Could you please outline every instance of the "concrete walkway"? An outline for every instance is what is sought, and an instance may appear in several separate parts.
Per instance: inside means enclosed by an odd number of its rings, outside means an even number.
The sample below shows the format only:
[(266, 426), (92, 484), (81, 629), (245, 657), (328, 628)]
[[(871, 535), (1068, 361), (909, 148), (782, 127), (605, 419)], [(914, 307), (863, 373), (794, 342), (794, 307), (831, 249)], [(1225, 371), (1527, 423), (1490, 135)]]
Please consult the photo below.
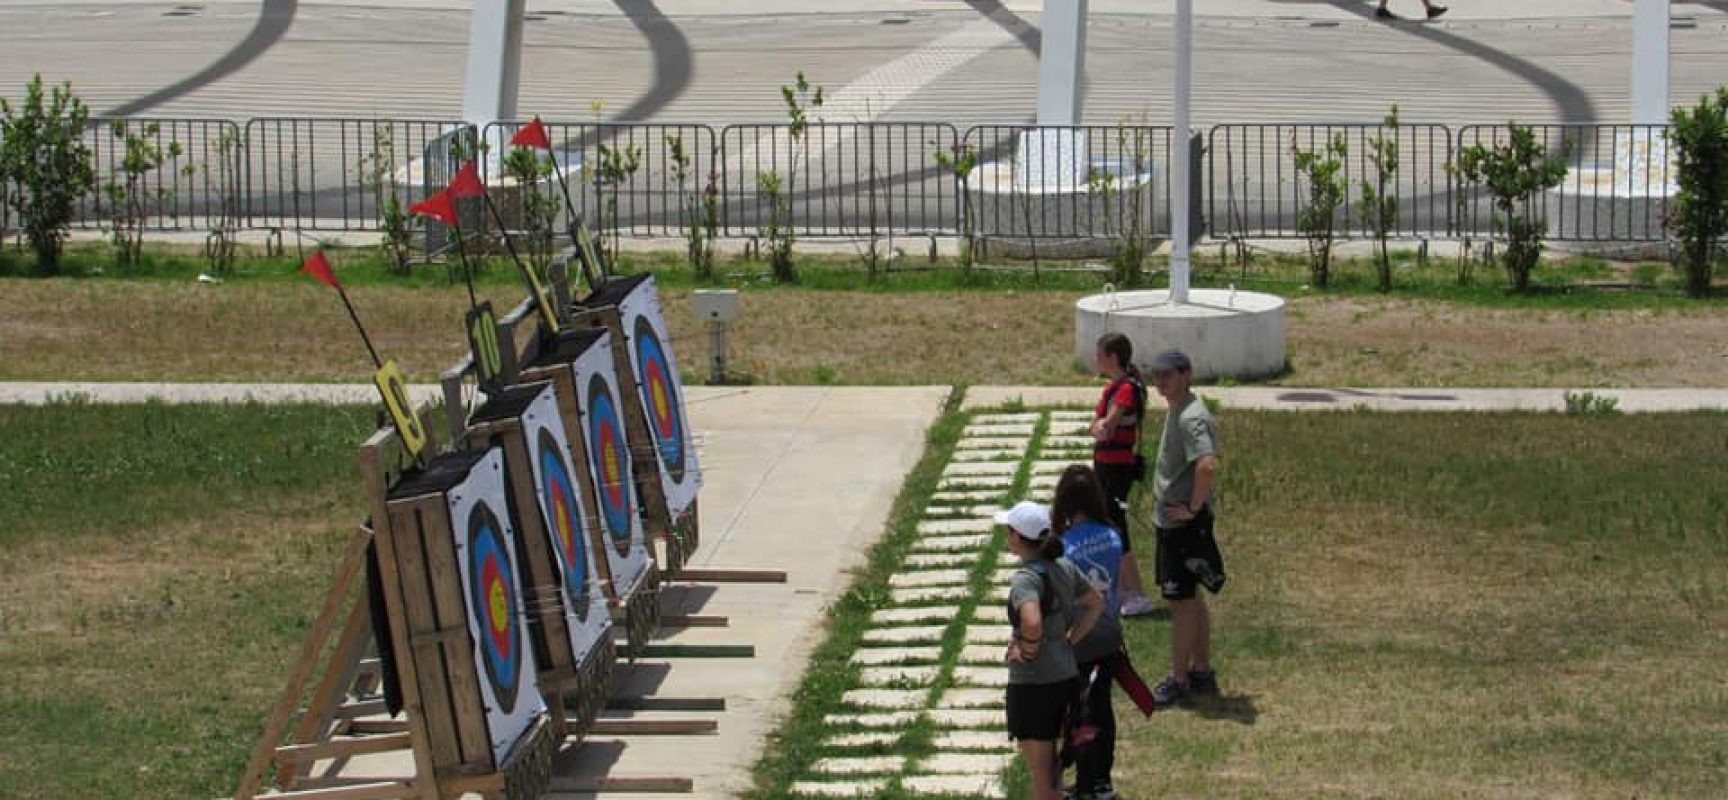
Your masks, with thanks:
[[(1231, 408), (1270, 410), (1352, 410), (1453, 412), (1466, 411), (1564, 411), (1567, 392), (1615, 398), (1618, 410), (1629, 413), (1728, 410), (1728, 389), (1668, 388), (1631, 389), (1497, 388), (1330, 388), (1249, 386), (1245, 387), (1202, 387), (1198, 392)], [(95, 403), (302, 403), (369, 404), (376, 402), (376, 389), (359, 384), (134, 383), (45, 382), (0, 382), (0, 405), (75, 401)], [(969, 387), (962, 407), (967, 410), (993, 408), (1015, 401), (1031, 407), (1092, 405), (1098, 399), (1098, 387), (1037, 387), (979, 386)], [(772, 406), (780, 395), (803, 396), (809, 392), (840, 391), (839, 397), (852, 397), (896, 390), (860, 388), (829, 390), (812, 387), (688, 387), (687, 402), (695, 409), (707, 404), (745, 398)], [(439, 397), (438, 386), (421, 385), (410, 388), (417, 401)], [(941, 393), (947, 389), (936, 387), (918, 390)]]

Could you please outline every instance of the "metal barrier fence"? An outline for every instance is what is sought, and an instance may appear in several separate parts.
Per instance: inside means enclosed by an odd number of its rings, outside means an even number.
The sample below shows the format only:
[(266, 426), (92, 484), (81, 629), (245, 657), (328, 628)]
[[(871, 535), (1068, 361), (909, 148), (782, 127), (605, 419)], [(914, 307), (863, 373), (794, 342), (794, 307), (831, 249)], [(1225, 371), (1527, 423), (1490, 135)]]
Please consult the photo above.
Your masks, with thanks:
[(1027, 126), (976, 126), (967, 131), (964, 145), (976, 154), (979, 165), (967, 182), (977, 236), (988, 238), (1047, 239), (1086, 239), (1139, 235), (1156, 238), (1169, 235), (1172, 129), (1168, 127), (1134, 126), (1031, 127)]
[(1324, 153), (1333, 142), (1341, 144), (1345, 152), (1339, 157), (1346, 186), (1343, 206), (1337, 218), (1340, 234), (1365, 236), (1371, 233), (1359, 206), (1365, 184), (1376, 185), (1379, 179), (1370, 159), (1371, 143), (1378, 139), (1397, 143), (1398, 167), (1384, 189), (1398, 200), (1398, 213), (1390, 234), (1395, 237), (1443, 237), (1453, 232), (1453, 180), (1448, 168), (1454, 151), (1451, 131), (1443, 125), (1402, 125), (1395, 129), (1369, 124), (1236, 124), (1215, 126), (1208, 135), (1208, 218), (1218, 238), (1301, 238), (1297, 215), (1307, 202), (1308, 183), (1296, 169), (1296, 151)]
[(958, 231), (958, 192), (952, 171), (941, 167), (937, 156), (956, 153), (960, 139), (957, 129), (945, 123), (826, 123), (809, 125), (795, 138), (786, 124), (730, 125), (721, 131), (723, 224), (726, 235), (751, 235), (770, 223), (776, 193), (783, 205), (783, 223), (802, 236), (867, 236), (892, 232), (910, 235)]
[(392, 196), (403, 209), (426, 193), (429, 186), (442, 186), (453, 172), (451, 142), (473, 141), (473, 128), (460, 121), (357, 119), (260, 118), (248, 121), (245, 127), (245, 209), (251, 228), (362, 231), (380, 228), (380, 213)]
[[(984, 239), (1111, 239), (1139, 229), (1155, 239), (1169, 234), (1173, 132), (1169, 127), (1103, 126), (1060, 128), (987, 124), (962, 131), (946, 123), (812, 124), (795, 140), (786, 124), (743, 125), (548, 123), (576, 210), (596, 229), (629, 235), (678, 236), (709, 191), (723, 236), (755, 236), (771, 220), (772, 202), (760, 179), (777, 175), (785, 225), (804, 238), (965, 233)], [(391, 197), (404, 208), (447, 182), (459, 162), (486, 148), (501, 149), (522, 123), (499, 123), (479, 131), (459, 121), (265, 118), (246, 121), (132, 118), (94, 121), (85, 135), (95, 157), (99, 188), (79, 202), (77, 227), (112, 227), (116, 208), (105, 187), (124, 180), (129, 136), (163, 154), (161, 163), (142, 170), (135, 185), (145, 200), (146, 227), (162, 231), (241, 226), (269, 230), (373, 231)], [(1395, 238), (1485, 237), (1494, 234), (1492, 199), (1452, 170), (1464, 147), (1505, 143), (1507, 126), (1402, 125), (1395, 131), (1374, 124), (1218, 125), (1198, 139), (1191, 183), (1199, 220), (1214, 239), (1295, 238), (1308, 187), (1295, 166), (1297, 150), (1318, 151), (1341, 139), (1347, 193), (1338, 228), (1345, 237), (1369, 234), (1357, 202), (1373, 173), (1369, 143), (1382, 135), (1398, 142), (1400, 165), (1387, 190), (1400, 201)], [(1664, 240), (1676, 174), (1665, 126), (1537, 125), (1538, 142), (1570, 167), (1564, 183), (1538, 200), (1553, 240), (1641, 243)], [(510, 194), (497, 157), (482, 158), (490, 185)], [(475, 203), (464, 203), (461, 217), (478, 230), (491, 226)], [(428, 229), (428, 249), (443, 246), (442, 231)], [(954, 163), (974, 161), (958, 175)]]
[[(1537, 144), (1550, 154), (1563, 158), (1569, 170), (1560, 187), (1538, 196), (1538, 215), (1548, 222), (1548, 238), (1561, 241), (1607, 241), (1637, 243), (1658, 242), (1667, 239), (1666, 225), (1677, 178), (1674, 153), (1669, 146), (1666, 126), (1532, 125)], [(1461, 184), (1456, 187), (1461, 234), (1487, 235), (1493, 233), (1493, 200), (1483, 188)], [(1466, 126), (1457, 134), (1458, 153), (1473, 145), (1502, 146), (1510, 141), (1510, 129), (1505, 126)]]
[(109, 227), (128, 216), (147, 230), (162, 231), (227, 228), (241, 225), (242, 145), (240, 127), (229, 121), (155, 118), (92, 118), (83, 138), (92, 153), (96, 182), (95, 191), (78, 199), (74, 227), (89, 229)]

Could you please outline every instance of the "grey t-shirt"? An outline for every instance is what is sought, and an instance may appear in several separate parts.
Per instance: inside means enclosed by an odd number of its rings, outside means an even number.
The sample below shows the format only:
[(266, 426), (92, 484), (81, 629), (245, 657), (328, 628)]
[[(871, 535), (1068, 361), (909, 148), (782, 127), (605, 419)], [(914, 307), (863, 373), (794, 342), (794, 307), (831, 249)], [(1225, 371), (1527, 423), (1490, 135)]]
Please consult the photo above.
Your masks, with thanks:
[[(1009, 664), (1009, 679), (1011, 684), (1035, 685), (1057, 683), (1071, 679), (1079, 675), (1073, 649), (1065, 638), (1074, 618), (1077, 587), (1090, 587), (1075, 565), (1065, 557), (1046, 563), (1044, 569), (1050, 581), (1052, 607), (1043, 615), (1043, 641), (1036, 658), (1029, 662)], [(1044, 579), (1030, 563), (1021, 566), (1012, 576), (1009, 598), (1009, 607), (1015, 615), (1024, 603), (1039, 603)]]
[(1194, 498), (1195, 463), (1204, 456), (1218, 454), (1218, 442), (1216, 422), (1203, 401), (1190, 392), (1185, 404), (1169, 410), (1161, 436), (1156, 465), (1154, 520), (1156, 526), (1163, 528), (1173, 527), (1165, 515), (1165, 505), (1171, 503), (1211, 502), (1212, 497)]

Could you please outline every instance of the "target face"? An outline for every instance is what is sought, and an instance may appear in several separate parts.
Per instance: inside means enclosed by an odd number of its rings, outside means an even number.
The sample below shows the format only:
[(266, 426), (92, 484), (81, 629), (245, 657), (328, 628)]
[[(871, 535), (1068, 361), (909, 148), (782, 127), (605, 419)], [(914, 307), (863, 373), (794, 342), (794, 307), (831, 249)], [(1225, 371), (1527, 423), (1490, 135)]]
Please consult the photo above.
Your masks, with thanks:
[(635, 323), (634, 338), (636, 365), (642, 402), (661, 462), (674, 482), (683, 482), (686, 470), (686, 432), (682, 399), (678, 393), (676, 373), (660, 338), (646, 316), (638, 316)]
[(598, 375), (590, 379), (587, 392), (588, 434), (587, 440), (596, 480), (602, 521), (612, 543), (621, 555), (628, 553), (632, 536), (633, 490), (629, 465), (629, 455), (622, 418), (610, 386)]
[(579, 619), (586, 620), (589, 613), (589, 567), (585, 545), (581, 539), (579, 506), (575, 489), (559, 444), (547, 429), (541, 428), (536, 448), (542, 495), (544, 499), (548, 529), (560, 558), (566, 588), (574, 612)]
[(519, 602), (514, 581), (514, 566), (504, 539), (503, 529), (496, 515), (485, 502), (477, 502), (468, 517), (469, 545), (467, 551), (469, 600), (480, 630), (478, 645), (486, 679), (504, 715), (515, 711), (522, 674), (523, 631), (519, 613)]

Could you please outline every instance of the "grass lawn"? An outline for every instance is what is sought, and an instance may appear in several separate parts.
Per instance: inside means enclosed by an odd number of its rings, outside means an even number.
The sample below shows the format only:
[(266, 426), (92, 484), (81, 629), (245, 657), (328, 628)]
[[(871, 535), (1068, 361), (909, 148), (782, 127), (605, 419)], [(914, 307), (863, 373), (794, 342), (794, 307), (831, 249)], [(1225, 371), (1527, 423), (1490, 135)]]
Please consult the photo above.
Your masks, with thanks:
[[(1117, 784), (1133, 797), (1717, 797), (1728, 793), (1728, 693), (1720, 680), (1728, 649), (1728, 492), (1728, 416), (1699, 414), (1660, 416), (1278, 414), (1224, 410), (1225, 478), (1221, 527), (1233, 582), (1215, 604), (1218, 660), (1229, 699), (1220, 706), (1126, 721)], [(352, 457), (371, 415), (365, 409), (60, 406), (0, 409), (0, 510), (16, 521), (0, 535), (0, 752), (0, 797), (213, 797), (231, 789), (361, 505)], [(931, 430), (931, 448), (906, 482), (884, 541), (832, 612), (830, 639), (818, 649), (774, 755), (758, 769), (765, 797), (797, 775), (815, 754), (804, 742), (850, 679), (847, 658), (902, 553), (965, 418), (950, 412)], [(1131, 625), (1136, 660), (1153, 676), (1168, 650), (1166, 622)], [(928, 737), (913, 736), (902, 747), (928, 748)]]
[[(1291, 371), (1278, 382), (1306, 386), (1728, 386), (1728, 303), (1696, 303), (1665, 294), (1557, 293), (1515, 298), (1489, 286), (1463, 290), (1432, 282), (1387, 297), (1356, 287), (1321, 294), (1300, 289), (1289, 265), (1271, 261), (1245, 275), (1233, 270), (1202, 275), (1199, 284), (1269, 288), (1291, 297), (1287, 334)], [(805, 269), (803, 286), (784, 289), (757, 279), (753, 264), (721, 264), (727, 283), (742, 287), (744, 314), (729, 334), (733, 368), (767, 384), (1071, 384), (1088, 382), (1073, 360), (1073, 302), (1103, 285), (1097, 275), (992, 273), (964, 286), (955, 270), (900, 273), (872, 282), (853, 264), (818, 260)], [(365, 381), (370, 363), (331, 291), (295, 274), (291, 261), (247, 262), (242, 274), (219, 286), (195, 283), (196, 262), (172, 261), (131, 278), (114, 276), (50, 279), (0, 278), (0, 380)], [(388, 275), (374, 262), (347, 254), (341, 270), (355, 304), (381, 351), (398, 359), (414, 380), (431, 381), (462, 354), (461, 320), (467, 293), (434, 267), (406, 279)], [(707, 335), (689, 312), (689, 271), (645, 256), (663, 282), (675, 349), (691, 374), (706, 360)], [(505, 308), (522, 296), (511, 271), (494, 265), (481, 277), (479, 293)]]
[(363, 514), (354, 454), (371, 418), (370, 410), (320, 407), (0, 407), (0, 515), (9, 521), (0, 537), (0, 753), (0, 798), (211, 797), (231, 793), (313, 615), (344, 542)]

